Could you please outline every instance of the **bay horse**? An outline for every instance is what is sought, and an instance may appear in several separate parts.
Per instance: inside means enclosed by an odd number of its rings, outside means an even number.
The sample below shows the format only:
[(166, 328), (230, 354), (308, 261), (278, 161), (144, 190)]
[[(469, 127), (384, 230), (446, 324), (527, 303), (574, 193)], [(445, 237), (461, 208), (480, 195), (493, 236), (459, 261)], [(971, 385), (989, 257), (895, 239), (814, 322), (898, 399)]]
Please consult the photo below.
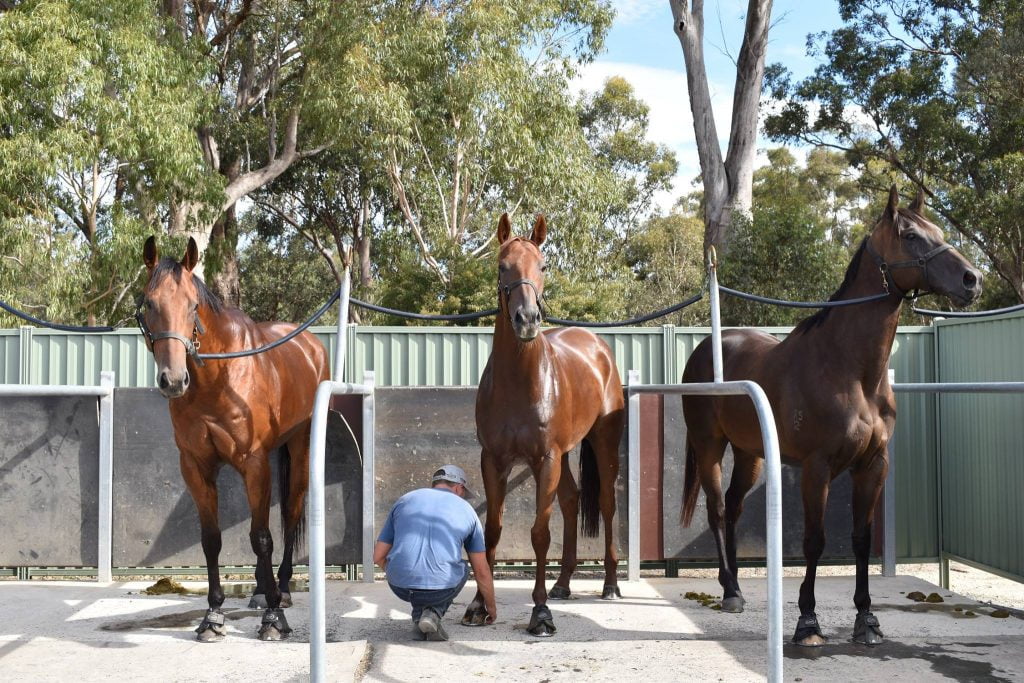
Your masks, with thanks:
[[(898, 207), (899, 196), (893, 185), (884, 212), (850, 261), (842, 286), (830, 298), (834, 301), (888, 293), (887, 297), (852, 306), (825, 308), (801, 322), (783, 342), (763, 332), (747, 329), (728, 330), (722, 336), (724, 380), (753, 380), (763, 388), (773, 409), (783, 458), (802, 465), (801, 486), (804, 514), (805, 576), (799, 591), (799, 617), (792, 641), (803, 646), (821, 646), (825, 641), (815, 613), (814, 587), (817, 565), (825, 543), (823, 522), (830, 481), (849, 468), (852, 478), (853, 546), (856, 568), (854, 641), (872, 646), (884, 640), (878, 619), (872, 613), (867, 579), (873, 515), (888, 469), (887, 444), (895, 426), (896, 406), (887, 371), (903, 299), (913, 289), (943, 295), (959, 306), (968, 305), (981, 294), (982, 274), (944, 240), (942, 231), (922, 215), (923, 197), (920, 193), (907, 209)], [(743, 612), (744, 600), (737, 581), (736, 528), (744, 497), (757, 480), (763, 461), (762, 440), (752, 403), (745, 397), (682, 397), (687, 436), (682, 522), (689, 525), (701, 486), (706, 494), (709, 525), (715, 539), (719, 562), (719, 581), (724, 590), (722, 612)], [(711, 339), (705, 339), (688, 359), (682, 382), (713, 382)], [(735, 469), (723, 501), (721, 482), (721, 464), (725, 447), (732, 443)]]
[[(535, 604), (527, 631), (536, 636), (550, 636), (556, 631), (546, 599), (546, 558), (550, 543), (549, 521), (556, 493), (563, 518), (563, 548), (560, 573), (549, 597), (565, 600), (571, 596), (570, 581), (577, 564), (577, 518), (581, 511), (583, 534), (597, 537), (600, 515), (604, 522), (605, 540), (603, 600), (621, 598), (616, 575), (618, 561), (614, 537), (615, 485), (619, 466), (618, 453), (624, 418), (624, 400), (620, 377), (610, 348), (594, 334), (582, 328), (539, 329), (543, 317), (544, 259), (540, 249), (547, 231), (544, 215), (538, 215), (529, 240), (511, 236), (510, 218), (504, 213), (498, 222), (498, 309), (492, 352), (480, 380), (475, 409), (477, 435), (481, 448), (481, 468), (487, 502), (485, 541), (487, 561), (494, 567), (510, 470), (516, 462), (526, 462), (536, 482), (536, 517), (530, 533), (536, 560), (535, 586), (531, 595)], [(462, 618), (465, 625), (482, 625), (488, 616), (479, 590)], [(580, 443), (580, 487), (570, 471), (569, 452)]]
[[(297, 327), (286, 322), (256, 323), (242, 311), (224, 306), (193, 272), (199, 257), (195, 241), (190, 237), (183, 260), (159, 259), (155, 238), (147, 238), (142, 256), (149, 275), (136, 316), (157, 365), (159, 391), (167, 398), (184, 480), (197, 508), (208, 577), (208, 610), (197, 630), (199, 642), (222, 641), (225, 632), (218, 559), (221, 548), (221, 532), (218, 519), (217, 472), (225, 462), (241, 474), (251, 512), (250, 541), (256, 557), (256, 594), (250, 606), (266, 606), (259, 631), (260, 640), (280, 640), (291, 631), (281, 608), (291, 605), (289, 582), (293, 573), (292, 556), (304, 516), (304, 500), (308, 485), (308, 447), (314, 396), (318, 384), (329, 377), (326, 349), (312, 334), (306, 331), (290, 341), (260, 354), (203, 363), (197, 352), (201, 342), (204, 351), (218, 353), (253, 349), (283, 336)], [(276, 583), (273, 576), (273, 542), (269, 526), (271, 495), (270, 451), (280, 449), (279, 478), (284, 549)]]

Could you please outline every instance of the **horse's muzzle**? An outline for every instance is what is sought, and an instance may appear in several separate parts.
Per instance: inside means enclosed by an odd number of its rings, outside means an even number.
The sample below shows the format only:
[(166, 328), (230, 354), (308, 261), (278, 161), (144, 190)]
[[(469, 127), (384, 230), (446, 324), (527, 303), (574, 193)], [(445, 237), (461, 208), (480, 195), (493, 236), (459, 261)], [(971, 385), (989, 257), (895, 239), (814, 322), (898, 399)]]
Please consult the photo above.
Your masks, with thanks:
[(521, 306), (516, 311), (512, 320), (513, 327), (519, 340), (525, 342), (533, 341), (539, 334), (542, 317), (539, 307), (533, 307)]
[(169, 399), (181, 397), (188, 389), (190, 382), (190, 377), (187, 369), (179, 376), (175, 376), (165, 369), (160, 372), (158, 379), (158, 386), (161, 393), (164, 397)]

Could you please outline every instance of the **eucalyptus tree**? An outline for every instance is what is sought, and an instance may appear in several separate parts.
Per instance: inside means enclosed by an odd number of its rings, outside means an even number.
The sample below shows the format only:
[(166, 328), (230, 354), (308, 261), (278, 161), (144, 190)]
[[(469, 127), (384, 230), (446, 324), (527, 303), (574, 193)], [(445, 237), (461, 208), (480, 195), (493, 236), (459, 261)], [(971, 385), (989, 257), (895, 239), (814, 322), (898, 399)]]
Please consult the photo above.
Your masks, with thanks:
[(734, 215), (749, 216), (752, 202), (752, 181), (755, 158), (759, 108), (772, 5), (772, 0), (749, 0), (742, 43), (736, 62), (736, 75), (727, 150), (724, 158), (713, 111), (704, 58), (704, 0), (670, 0), (675, 30), (683, 51), (690, 105), (699, 157), (704, 194), (705, 247), (715, 245), (724, 253), (730, 238), (730, 226)]
[[(1024, 196), (1024, 90), (1024, 6), (1010, 0), (857, 0), (841, 0), (839, 4), (844, 26), (832, 33), (813, 36), (812, 47), (823, 61), (813, 75), (795, 84), (781, 66), (772, 67), (769, 81), (771, 93), (785, 104), (765, 122), (769, 132), (779, 140), (798, 140), (841, 150), (866, 171), (882, 163), (884, 171), (865, 174), (876, 179), (875, 190), (902, 176), (924, 190), (937, 217), (976, 244), (1015, 299), (1024, 302), (1024, 217), (1020, 210)], [(995, 289), (986, 281), (986, 291)]]

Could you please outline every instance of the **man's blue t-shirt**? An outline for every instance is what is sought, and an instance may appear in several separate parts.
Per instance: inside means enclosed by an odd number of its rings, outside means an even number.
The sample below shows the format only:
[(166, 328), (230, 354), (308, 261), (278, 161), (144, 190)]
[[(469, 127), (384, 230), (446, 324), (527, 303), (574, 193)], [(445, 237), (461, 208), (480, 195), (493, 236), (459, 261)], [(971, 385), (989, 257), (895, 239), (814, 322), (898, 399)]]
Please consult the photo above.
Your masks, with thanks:
[(386, 573), (390, 584), (403, 588), (438, 589), (454, 587), (462, 581), (466, 571), (462, 558), (462, 548), (469, 552), (485, 552), (483, 531), (475, 511), (466, 501), (451, 491), (441, 488), (423, 488), (406, 493), (392, 507), (378, 540), (392, 545), (387, 557)]

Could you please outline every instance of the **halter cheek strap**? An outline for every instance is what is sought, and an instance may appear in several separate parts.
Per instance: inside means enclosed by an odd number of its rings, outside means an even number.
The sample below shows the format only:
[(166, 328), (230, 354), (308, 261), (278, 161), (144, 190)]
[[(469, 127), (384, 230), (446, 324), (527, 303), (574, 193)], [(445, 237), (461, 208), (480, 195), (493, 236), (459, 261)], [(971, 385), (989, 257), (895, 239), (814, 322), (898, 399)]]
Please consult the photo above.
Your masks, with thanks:
[[(875, 261), (883, 276), (882, 280), (885, 291), (890, 292), (894, 291), (902, 298), (907, 298), (907, 293), (898, 286), (891, 274), (891, 270), (902, 268), (920, 268), (924, 275), (925, 282), (928, 282), (927, 265), (930, 260), (942, 253), (953, 248), (950, 244), (943, 244), (931, 250), (918, 258), (914, 259), (891, 263), (887, 263), (872, 246), (869, 239), (866, 243), (867, 250)], [(915, 289), (914, 299), (918, 296)]]
[(523, 279), (517, 280), (506, 285), (502, 285), (499, 278), (498, 285), (499, 298), (504, 293), (507, 309), (507, 304), (512, 290), (522, 285), (529, 285), (534, 291), (538, 307), (540, 311), (542, 320), (546, 319), (546, 311), (542, 294), (534, 282), (528, 279)]
[(205, 364), (198, 352), (200, 346), (199, 335), (205, 333), (205, 329), (199, 318), (198, 313), (194, 313), (193, 335), (191, 339), (173, 332), (152, 332), (145, 321), (142, 303), (136, 309), (135, 317), (143, 334), (149, 348), (152, 352), (155, 342), (164, 339), (174, 339), (179, 341), (184, 345), (187, 355), (193, 358), (197, 365), (202, 368)]

